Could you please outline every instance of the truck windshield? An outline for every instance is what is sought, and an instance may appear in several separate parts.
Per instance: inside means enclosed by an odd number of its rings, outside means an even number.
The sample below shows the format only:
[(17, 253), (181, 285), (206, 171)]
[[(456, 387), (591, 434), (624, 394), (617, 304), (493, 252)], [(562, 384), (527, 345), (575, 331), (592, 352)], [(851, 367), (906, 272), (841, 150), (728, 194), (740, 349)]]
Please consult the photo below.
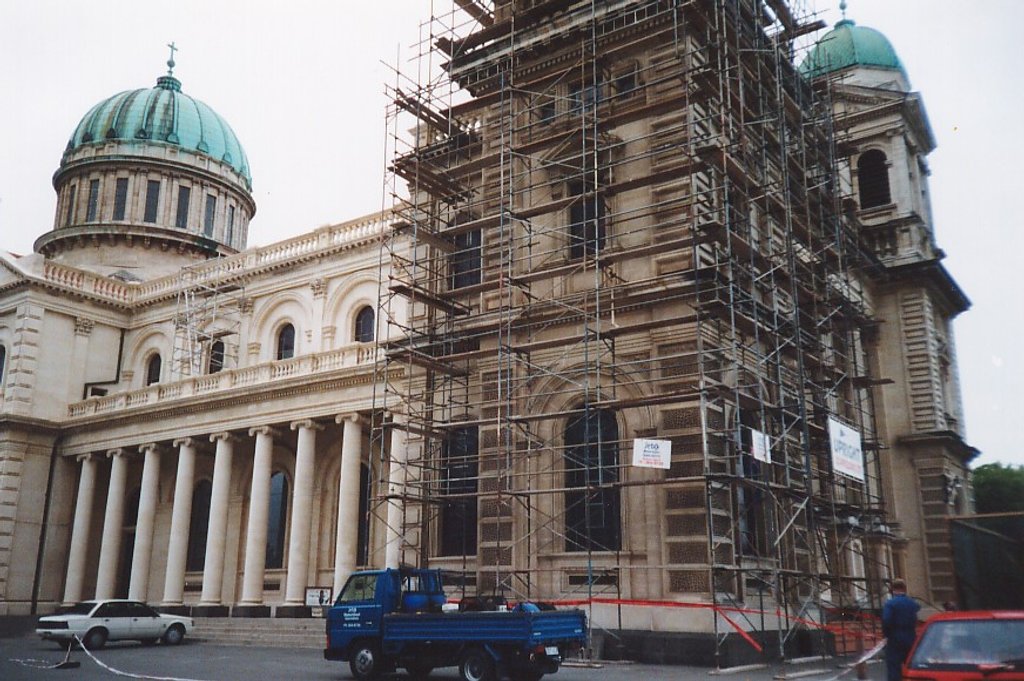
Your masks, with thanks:
[(351, 576), (335, 603), (340, 604), (345, 602), (374, 600), (378, 575), (355, 575)]

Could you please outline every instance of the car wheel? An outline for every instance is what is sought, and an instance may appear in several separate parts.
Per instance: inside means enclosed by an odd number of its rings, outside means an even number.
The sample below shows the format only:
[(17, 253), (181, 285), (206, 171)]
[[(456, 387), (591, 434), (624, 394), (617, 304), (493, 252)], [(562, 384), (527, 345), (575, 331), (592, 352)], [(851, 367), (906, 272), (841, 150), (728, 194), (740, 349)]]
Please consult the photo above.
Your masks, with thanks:
[(185, 634), (184, 628), (179, 624), (175, 624), (168, 628), (163, 635), (163, 642), (168, 645), (178, 645), (183, 641)]
[(378, 678), (383, 670), (382, 658), (378, 649), (371, 643), (360, 642), (354, 645), (349, 658), (350, 671), (355, 678), (361, 681)]
[(496, 681), (495, 665), (493, 659), (484, 650), (477, 648), (472, 648), (467, 651), (463, 655), (459, 665), (460, 676), (463, 681)]
[(104, 647), (108, 637), (108, 632), (102, 628), (95, 628), (88, 631), (82, 642), (84, 647), (89, 650), (98, 650)]

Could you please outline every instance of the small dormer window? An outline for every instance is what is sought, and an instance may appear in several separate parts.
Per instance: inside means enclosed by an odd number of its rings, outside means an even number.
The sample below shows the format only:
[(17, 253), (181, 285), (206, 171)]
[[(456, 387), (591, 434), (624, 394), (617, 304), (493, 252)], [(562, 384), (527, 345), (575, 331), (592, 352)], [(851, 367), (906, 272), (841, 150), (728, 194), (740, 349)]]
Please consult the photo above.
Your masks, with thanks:
[(93, 222), (96, 220), (99, 200), (99, 179), (94, 179), (90, 181), (87, 208), (86, 222)]
[(177, 210), (175, 226), (180, 229), (187, 229), (190, 197), (190, 187), (181, 186), (178, 193)]
[(67, 209), (65, 219), (65, 226), (70, 226), (73, 222), (74, 217), (77, 186), (73, 184), (70, 188), (68, 194), (68, 198)]
[(160, 190), (160, 182), (156, 180), (148, 180), (147, 185), (146, 199), (144, 217), (144, 222), (151, 223), (156, 222)]
[(115, 196), (113, 216), (113, 220), (120, 221), (125, 219), (128, 187), (128, 178), (117, 178), (115, 189)]
[(211, 194), (207, 194), (206, 198), (204, 222), (204, 235), (212, 238), (214, 230), (214, 225), (217, 203), (217, 197)]
[(891, 197), (888, 173), (888, 164), (885, 154), (879, 150), (869, 150), (861, 155), (857, 163), (857, 176), (859, 188), (860, 207), (862, 210), (885, 205), (891, 203)]

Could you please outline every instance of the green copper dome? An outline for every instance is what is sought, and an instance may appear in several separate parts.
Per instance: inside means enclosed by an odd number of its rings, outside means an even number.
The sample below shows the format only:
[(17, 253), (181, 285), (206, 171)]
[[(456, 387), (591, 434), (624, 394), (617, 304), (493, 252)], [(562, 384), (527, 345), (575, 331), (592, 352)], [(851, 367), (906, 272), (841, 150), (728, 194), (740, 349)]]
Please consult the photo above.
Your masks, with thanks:
[(158, 78), (156, 87), (121, 92), (101, 101), (86, 113), (70, 138), (65, 155), (89, 144), (101, 144), (113, 140), (143, 143), (162, 143), (175, 146), (210, 157), (231, 167), (243, 178), (246, 186), (251, 189), (251, 177), (247, 157), (235, 134), (225, 120), (204, 103), (181, 92), (181, 83), (170, 74)]
[(857, 66), (896, 71), (900, 73), (909, 82), (905, 69), (888, 39), (880, 32), (870, 28), (858, 26), (851, 20), (843, 19), (836, 24), (834, 28), (817, 42), (800, 66), (800, 71), (805, 77), (812, 78)]

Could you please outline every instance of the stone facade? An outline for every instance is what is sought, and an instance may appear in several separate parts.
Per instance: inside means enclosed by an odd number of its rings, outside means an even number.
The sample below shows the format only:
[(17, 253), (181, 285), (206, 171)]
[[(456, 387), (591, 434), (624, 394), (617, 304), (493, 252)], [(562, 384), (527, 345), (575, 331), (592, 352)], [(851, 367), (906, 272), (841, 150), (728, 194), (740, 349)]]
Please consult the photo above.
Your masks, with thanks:
[[(502, 1), (465, 40), (481, 48), (448, 64), (450, 78), (477, 98), (446, 111), (455, 127), (438, 133), (438, 120), (400, 92), (397, 107), (427, 118), (392, 164), (404, 199), (389, 212), (343, 222), (265, 247), (243, 250), (254, 203), (232, 164), (165, 144), (140, 144), (124, 155), (117, 140), (92, 143), (67, 155), (55, 181), (59, 197), (55, 222), (29, 257), (0, 254), (0, 614), (40, 613), (82, 598), (122, 595), (206, 615), (304, 616), (306, 588), (335, 592), (357, 566), (429, 565), (463, 573), (469, 591), (556, 600), (586, 599), (597, 627), (694, 639), (701, 656), (733, 634), (723, 608), (744, 605), (775, 613), (815, 598), (818, 618), (830, 607), (873, 607), (891, 576), (905, 576), (915, 593), (934, 602), (953, 599), (944, 517), (967, 510), (968, 463), (975, 452), (965, 444), (951, 320), (969, 304), (943, 266), (932, 232), (925, 158), (934, 145), (920, 98), (901, 75), (856, 68), (809, 83), (751, 12), (762, 2), (542, 3), (524, 10)], [(506, 66), (502, 31), (513, 25), (524, 46), (566, 36), (598, 36), (587, 55), (575, 40), (519, 57), (509, 74), (533, 85), (506, 99), (493, 75)], [(836, 473), (827, 439), (833, 422), (855, 429), (865, 444), (861, 477)], [(630, 445), (639, 438), (673, 443), (668, 470), (629, 466)], [(161, 185), (154, 223), (145, 219), (148, 182)], [(757, 634), (766, 643), (791, 621), (774, 620)], [(183, 186), (190, 189), (182, 227), (174, 204)], [(771, 54), (772, 70), (751, 61), (754, 53)], [(593, 66), (583, 84), (574, 58)], [(751, 45), (730, 43), (733, 24)], [(201, 204), (216, 196), (209, 222)], [(572, 455), (589, 462), (572, 471)]]

